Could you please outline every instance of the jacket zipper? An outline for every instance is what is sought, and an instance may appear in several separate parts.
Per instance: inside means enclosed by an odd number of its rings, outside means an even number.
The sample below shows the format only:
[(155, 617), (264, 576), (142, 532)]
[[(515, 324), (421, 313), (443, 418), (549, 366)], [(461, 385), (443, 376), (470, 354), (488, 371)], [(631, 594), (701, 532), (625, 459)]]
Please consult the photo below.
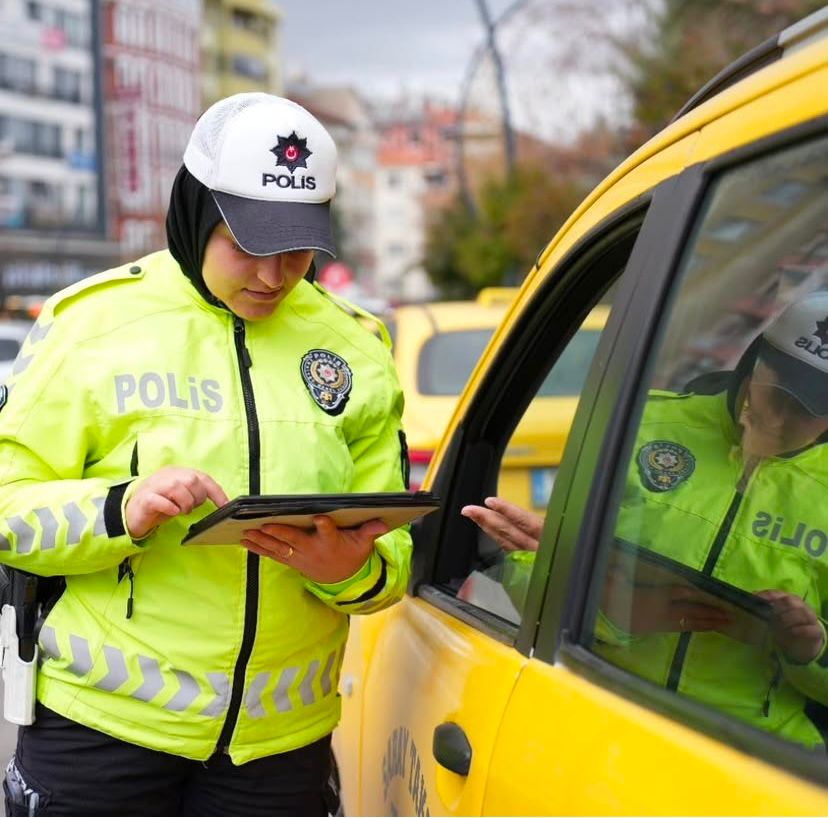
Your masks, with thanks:
[[(133, 608), (135, 585), (135, 576), (131, 561), (132, 557), (126, 557), (119, 566), (118, 571), (118, 582), (119, 584), (126, 575), (129, 579), (130, 589), (126, 607), (126, 619), (130, 619), (133, 614)], [(138, 444), (136, 439), (131, 457), (130, 466), (130, 476), (134, 478), (138, 478)]]
[[(736, 514), (745, 495), (741, 487), (745, 480), (744, 474), (738, 484), (740, 488), (733, 497), (705, 562), (702, 572), (707, 575), (711, 575), (731, 530)], [(668, 676), (667, 689), (673, 691), (677, 691), (690, 642), (693, 632), (683, 632), (680, 636), (671, 664)]]
[[(259, 596), (259, 556), (247, 551), (246, 562), (246, 598), (243, 636), (234, 671), (231, 696), (227, 714), (217, 745), (217, 751), (225, 752), (229, 746), (239, 715), (243, 694), (246, 666), (252, 652), (256, 634)], [(249, 461), (249, 494), (254, 495), (260, 494), (260, 444), (259, 427), (250, 372), (252, 361), (245, 342), (245, 324), (241, 318), (233, 316), (234, 339), (247, 422)]]

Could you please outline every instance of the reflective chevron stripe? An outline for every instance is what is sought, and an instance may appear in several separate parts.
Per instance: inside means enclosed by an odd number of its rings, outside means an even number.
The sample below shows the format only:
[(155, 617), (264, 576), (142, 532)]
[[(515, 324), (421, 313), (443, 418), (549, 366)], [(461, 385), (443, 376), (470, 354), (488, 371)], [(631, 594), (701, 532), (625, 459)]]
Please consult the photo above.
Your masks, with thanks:
[(332, 651), (329, 655), (320, 678), (320, 685), (322, 690), (323, 696), (327, 696), (331, 693), (332, 687), (332, 679), (331, 674), (336, 656), (336, 651)]
[[(94, 687), (110, 692), (121, 689), (130, 679), (126, 656), (120, 649), (110, 645), (103, 645), (102, 651), (107, 670), (106, 676), (94, 683)], [(142, 701), (149, 702), (157, 697), (166, 686), (158, 660), (138, 654), (138, 660), (142, 681), (140, 687), (128, 695)], [(189, 672), (173, 668), (172, 673), (178, 682), (178, 689), (163, 707), (168, 710), (182, 712), (192, 705), (203, 692), (203, 687)], [(228, 707), (230, 696), (230, 679), (228, 673), (208, 672), (205, 677), (214, 696), (199, 714), (215, 718), (222, 716)], [(88, 640), (70, 633), (71, 662), (66, 669), (78, 677), (86, 676), (92, 671), (94, 664), (92, 660)], [(54, 628), (45, 624), (40, 630), (39, 643), (42, 659), (60, 660), (62, 655)]]
[(265, 688), (272, 674), (268, 671), (259, 673), (251, 683), (245, 698), (245, 706), (251, 718), (261, 718), (265, 716), (266, 712), (263, 706), (261, 698)]
[(69, 524), (66, 536), (66, 544), (71, 545), (78, 544), (81, 540), (82, 533), (87, 523), (87, 520), (80, 508), (75, 502), (71, 502), (63, 506), (63, 512), (65, 517)]
[(307, 671), (300, 684), (300, 693), (303, 704), (307, 706), (314, 703), (315, 699), (312, 684), (321, 663), (317, 660), (313, 660), (309, 665)]
[(31, 347), (44, 339), (47, 335), (53, 325), (52, 323), (42, 326), (35, 323), (30, 330), (12, 366), (11, 375), (16, 376), (25, 371), (31, 363), (34, 357), (33, 353), (24, 356), (22, 349), (28, 344)]
[[(18, 554), (29, 554), (33, 549), (38, 530), (40, 531), (40, 549), (44, 551), (56, 548), (58, 542), (57, 533), (61, 523), (50, 508), (42, 507), (33, 510), (38, 522), (37, 529), (20, 516), (6, 518), (5, 524), (14, 536), (15, 548)], [(91, 521), (76, 502), (70, 502), (62, 507), (63, 515), (68, 523), (65, 544), (74, 545), (80, 542), (84, 531)], [(92, 534), (96, 536), (107, 535), (104, 519), (104, 496), (90, 500), (95, 508), (95, 515)], [(8, 537), (0, 533), (0, 550), (11, 550), (11, 544)]]
[(273, 693), (273, 700), (278, 712), (287, 712), (292, 709), (292, 705), (288, 693), (290, 686), (298, 674), (300, 669), (297, 667), (289, 667), (282, 670), (279, 680)]
[(154, 658), (138, 655), (140, 669), (144, 680), (142, 685), (130, 695), (133, 697), (146, 702), (150, 701), (160, 692), (164, 685), (159, 664)]
[(45, 339), (54, 323), (50, 323), (45, 325), (40, 325), (39, 323), (35, 323), (31, 328), (26, 339), (30, 345), (33, 345), (44, 339)]
[(92, 661), (88, 641), (84, 638), (70, 633), (69, 639), (73, 657), (73, 662), (66, 668), (72, 673), (78, 676), (84, 676), (90, 672), (92, 668)]
[(165, 709), (180, 712), (186, 709), (198, 696), (201, 692), (200, 687), (192, 675), (185, 671), (179, 670), (172, 670), (179, 682), (179, 690), (168, 703), (164, 705)]
[(124, 655), (119, 649), (106, 645), (103, 648), (105, 658), (109, 671), (106, 676), (95, 684), (95, 687), (112, 692), (116, 690), (124, 684), (128, 679), (128, 673)]
[(42, 532), (40, 547), (42, 551), (55, 548), (56, 542), (56, 534), (58, 526), (58, 522), (51, 510), (45, 507), (34, 509), (34, 512), (39, 521)]
[[(312, 705), (334, 693), (334, 684), (344, 653), (344, 647), (329, 653), (323, 662), (317, 659), (310, 661), (303, 674), (300, 666), (285, 667), (276, 674), (271, 671), (260, 671), (251, 681), (244, 698), (244, 708), (251, 719), (265, 719), (269, 710), (266, 701), (269, 695), (277, 713), (287, 713), (299, 707)], [(173, 676), (177, 682), (177, 691), (161, 706), (168, 711), (182, 712), (191, 707), (205, 690), (204, 679), (200, 681), (189, 672), (173, 668), (165, 676), (158, 659), (139, 654), (137, 658), (141, 679), (140, 687), (125, 695), (147, 703), (155, 701), (166, 687), (169, 692)], [(94, 683), (94, 687), (111, 693), (123, 689), (130, 679), (129, 662), (121, 649), (104, 644), (102, 654), (107, 673)], [(224, 715), (229, 705), (231, 689), (229, 674), (209, 671), (205, 676), (214, 696), (198, 714), (216, 719)], [(100, 659), (93, 662), (88, 639), (69, 633), (70, 662), (65, 669), (79, 677), (88, 676)], [(41, 628), (39, 643), (44, 660), (60, 660), (62, 655), (54, 628), (46, 624)]]
[(16, 539), (16, 549), (19, 554), (26, 554), (31, 552), (34, 543), (35, 529), (29, 526), (21, 517), (17, 516), (6, 520), (6, 523)]
[(107, 534), (104, 515), (105, 497), (92, 498), (92, 503), (96, 508), (97, 514), (93, 531), (93, 535), (98, 536), (102, 536)]
[(229, 706), (230, 696), (230, 680), (228, 674), (212, 672), (207, 674), (207, 678), (215, 693), (215, 698), (199, 714), (212, 717), (217, 717), (222, 716)]
[[(337, 666), (337, 651), (330, 651), (320, 675), (319, 671), (321, 662), (315, 659), (310, 662), (298, 685), (294, 687), (295, 680), (300, 676), (301, 668), (293, 666), (282, 669), (272, 693), (272, 698), (277, 712), (282, 713), (293, 711), (297, 699), (291, 697), (291, 692), (296, 691), (299, 695), (299, 699), (304, 706), (310, 706), (319, 700), (315, 683), (318, 677), (318, 688), (323, 698), (333, 693), (333, 682), (334, 670)], [(273, 672), (265, 671), (257, 674), (250, 683), (245, 698), (245, 707), (250, 718), (259, 719), (267, 715), (264, 701), (268, 687), (274, 677)]]
[(11, 375), (16, 376), (25, 371), (31, 363), (34, 357), (33, 355), (24, 356), (21, 352), (15, 360), (11, 370)]
[(42, 656), (57, 660), (61, 658), (61, 653), (58, 646), (55, 630), (51, 626), (43, 625), (40, 632), (39, 639), (39, 644)]

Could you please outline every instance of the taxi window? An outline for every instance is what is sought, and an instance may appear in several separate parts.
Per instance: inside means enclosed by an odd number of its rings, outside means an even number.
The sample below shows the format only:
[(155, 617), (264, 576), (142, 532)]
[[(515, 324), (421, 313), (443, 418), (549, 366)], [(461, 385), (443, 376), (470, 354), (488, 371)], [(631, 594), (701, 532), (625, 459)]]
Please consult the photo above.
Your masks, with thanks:
[(590, 312), (562, 350), (529, 360), (542, 383), (523, 410), (513, 393), (503, 397), (513, 407), (507, 444), (497, 467), (496, 487), (491, 497), (480, 500), (472, 518), (480, 526), (475, 557), (470, 571), (459, 580), (458, 598), (516, 625), (520, 624), (544, 521), (543, 513), (547, 506), (583, 385), (589, 371), (603, 327), (608, 316), (612, 290), (605, 294), (601, 304)]
[(423, 345), (418, 362), (418, 390), (421, 394), (436, 396), (456, 396), (460, 394), (492, 335), (493, 329), (475, 329), (459, 331), (443, 332), (434, 335)]
[(579, 395), (585, 380), (601, 334), (600, 330), (581, 328), (573, 338), (558, 360), (553, 370), (545, 380), (538, 393), (538, 397), (563, 397), (568, 396), (575, 397)]
[(799, 746), (825, 754), (828, 731), (828, 501), (828, 205), (825, 171), (828, 141), (825, 137), (767, 154), (720, 173), (710, 187), (683, 252), (677, 290), (662, 320), (660, 339), (650, 355), (648, 377), (640, 396), (641, 411), (627, 432), (627, 456), (616, 476), (616, 501), (593, 579), (583, 641), (595, 655), (632, 675)]

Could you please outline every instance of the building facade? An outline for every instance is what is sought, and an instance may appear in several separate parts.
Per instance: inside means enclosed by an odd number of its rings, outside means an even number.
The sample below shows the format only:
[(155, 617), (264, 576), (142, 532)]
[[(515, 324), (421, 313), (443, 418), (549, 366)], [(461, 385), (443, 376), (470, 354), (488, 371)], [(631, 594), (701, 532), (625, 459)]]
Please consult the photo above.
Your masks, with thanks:
[(107, 184), (107, 200), (110, 212), (110, 233), (119, 245), (122, 258), (133, 258), (166, 245), (165, 218), (172, 182), (181, 164), (181, 158), (193, 125), (202, 110), (200, 70), (201, 0), (102, 0), (101, 19)]
[(47, 3), (6, 0), (0, 7), (0, 297), (4, 306), (9, 299), (49, 293), (110, 264), (117, 258), (117, 247), (107, 238), (107, 214), (103, 200), (103, 180), (100, 160), (102, 133), (101, 107), (98, 83), (100, 54), (97, 49), (96, 8), (92, 0), (51, 0)]
[(377, 291), (385, 298), (398, 301), (420, 301), (434, 298), (435, 292), (423, 267), (428, 224), (457, 194), (456, 154), (457, 148), (457, 113), (452, 109), (425, 103), (421, 109), (380, 119), (374, 206), (376, 228), (374, 235)]
[(259, 91), (280, 94), (282, 89), (279, 29), (281, 14), (275, 5), (267, 0), (203, 0), (202, 55), (202, 92), (204, 108), (228, 95), (246, 91)]

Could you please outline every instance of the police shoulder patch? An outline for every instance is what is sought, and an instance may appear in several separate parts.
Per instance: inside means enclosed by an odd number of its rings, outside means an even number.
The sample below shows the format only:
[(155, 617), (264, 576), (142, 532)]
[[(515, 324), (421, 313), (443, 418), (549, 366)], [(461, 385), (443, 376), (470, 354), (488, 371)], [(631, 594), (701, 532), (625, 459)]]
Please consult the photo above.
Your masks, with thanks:
[(637, 462), (642, 483), (649, 491), (662, 492), (672, 490), (689, 478), (695, 469), (696, 463), (694, 456), (687, 448), (671, 441), (656, 440), (647, 443), (638, 451)]
[(334, 417), (344, 410), (352, 388), (353, 378), (351, 370), (346, 361), (329, 350), (314, 349), (307, 352), (302, 358), (300, 369), (303, 380), (312, 398), (322, 410)]

